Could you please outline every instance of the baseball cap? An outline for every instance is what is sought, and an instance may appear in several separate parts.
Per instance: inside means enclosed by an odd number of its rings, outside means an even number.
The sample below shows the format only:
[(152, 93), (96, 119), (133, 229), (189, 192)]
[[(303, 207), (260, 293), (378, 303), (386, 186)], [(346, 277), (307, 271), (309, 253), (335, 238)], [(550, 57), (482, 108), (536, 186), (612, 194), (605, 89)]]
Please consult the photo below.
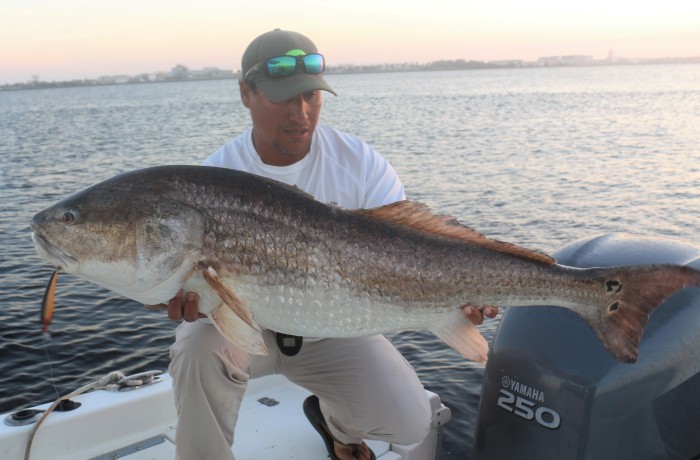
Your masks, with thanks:
[[(246, 49), (243, 55), (241, 68), (244, 78), (251, 68), (272, 58), (287, 55), (300, 56), (318, 53), (317, 49), (313, 42), (305, 36), (296, 32), (274, 29), (255, 38)], [(312, 74), (306, 73), (301, 65), (297, 65), (295, 73), (289, 76), (275, 78), (264, 75), (255, 79), (255, 83), (268, 99), (274, 102), (282, 102), (304, 92), (315, 90), (324, 90), (337, 95), (328, 83), (323, 79), (322, 74)]]

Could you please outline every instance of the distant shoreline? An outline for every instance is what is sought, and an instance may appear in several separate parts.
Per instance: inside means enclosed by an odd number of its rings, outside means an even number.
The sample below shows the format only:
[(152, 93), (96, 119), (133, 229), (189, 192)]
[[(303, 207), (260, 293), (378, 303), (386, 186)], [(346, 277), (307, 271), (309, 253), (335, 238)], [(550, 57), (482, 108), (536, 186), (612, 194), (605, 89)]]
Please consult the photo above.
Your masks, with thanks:
[[(700, 57), (643, 59), (614, 59), (594, 60), (588, 56), (555, 56), (547, 58), (541, 58), (534, 62), (517, 60), (489, 61), (442, 60), (426, 64), (409, 63), (369, 65), (344, 65), (326, 68), (326, 75), (406, 72), (468, 70), (532, 68), (592, 67), (614, 66), (695, 64), (700, 63)], [(42, 81), (37, 78), (31, 82), (6, 84), (0, 85), (0, 91), (8, 91), (59, 88), (95, 86), (108, 86), (128, 84), (141, 84), (192, 81), (227, 80), (240, 78), (240, 72), (211, 68), (193, 71), (182, 65), (177, 65), (169, 72), (161, 72), (150, 74), (108, 76), (91, 79), (56, 81)]]

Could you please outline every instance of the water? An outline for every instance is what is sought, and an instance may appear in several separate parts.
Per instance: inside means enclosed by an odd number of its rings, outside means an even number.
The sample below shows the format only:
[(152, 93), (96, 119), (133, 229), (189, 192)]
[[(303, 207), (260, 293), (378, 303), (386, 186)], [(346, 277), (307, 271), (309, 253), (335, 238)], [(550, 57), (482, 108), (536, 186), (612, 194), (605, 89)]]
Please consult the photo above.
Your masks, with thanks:
[[(623, 232), (697, 240), (700, 217), (700, 65), (534, 69), (328, 76), (339, 97), (327, 96), (321, 121), (366, 139), (396, 167), (410, 196), (489, 235), (548, 252), (576, 239), (600, 233)], [(59, 275), (56, 310), (50, 343), (42, 341), (38, 308), (52, 269), (34, 254), (27, 224), (33, 214), (70, 192), (123, 171), (159, 164), (195, 164), (249, 125), (249, 116), (239, 101), (236, 83), (231, 80), (9, 92), (0, 93), (0, 291), (3, 302), (0, 320), (0, 413), (55, 398), (44, 346), (49, 347), (57, 389), (64, 394), (114, 369), (128, 372), (167, 367), (174, 326), (161, 312), (154, 312), (66, 274)], [(445, 431), (445, 459), (469, 459), (484, 367), (465, 361), (430, 335), (406, 332), (392, 337), (401, 351), (413, 363), (426, 387), (438, 393), (454, 413)], [(490, 319), (479, 329), (491, 340), (499, 321)]]

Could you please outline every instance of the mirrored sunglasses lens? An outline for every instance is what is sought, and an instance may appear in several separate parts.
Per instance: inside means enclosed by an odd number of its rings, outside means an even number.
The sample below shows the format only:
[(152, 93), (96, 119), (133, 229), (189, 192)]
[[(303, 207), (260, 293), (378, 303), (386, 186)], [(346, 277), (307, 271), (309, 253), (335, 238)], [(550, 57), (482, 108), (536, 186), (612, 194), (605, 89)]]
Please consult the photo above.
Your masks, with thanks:
[(319, 74), (324, 72), (325, 62), (323, 56), (319, 54), (311, 54), (303, 57), (306, 72), (310, 74)]
[(269, 59), (267, 62), (267, 68), (269, 76), (274, 77), (279, 77), (288, 76), (294, 74), (296, 66), (296, 58), (292, 56), (283, 56), (275, 58)]

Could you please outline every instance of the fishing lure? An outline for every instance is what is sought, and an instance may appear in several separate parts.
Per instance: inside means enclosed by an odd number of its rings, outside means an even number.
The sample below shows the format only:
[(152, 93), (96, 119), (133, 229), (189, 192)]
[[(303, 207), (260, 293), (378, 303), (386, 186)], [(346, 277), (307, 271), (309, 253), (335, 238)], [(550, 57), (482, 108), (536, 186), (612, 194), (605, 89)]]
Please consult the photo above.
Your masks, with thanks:
[(47, 336), (48, 332), (48, 328), (53, 317), (55, 302), (55, 292), (57, 275), (60, 269), (55, 269), (46, 288), (42, 302), (41, 313), (42, 333)]

